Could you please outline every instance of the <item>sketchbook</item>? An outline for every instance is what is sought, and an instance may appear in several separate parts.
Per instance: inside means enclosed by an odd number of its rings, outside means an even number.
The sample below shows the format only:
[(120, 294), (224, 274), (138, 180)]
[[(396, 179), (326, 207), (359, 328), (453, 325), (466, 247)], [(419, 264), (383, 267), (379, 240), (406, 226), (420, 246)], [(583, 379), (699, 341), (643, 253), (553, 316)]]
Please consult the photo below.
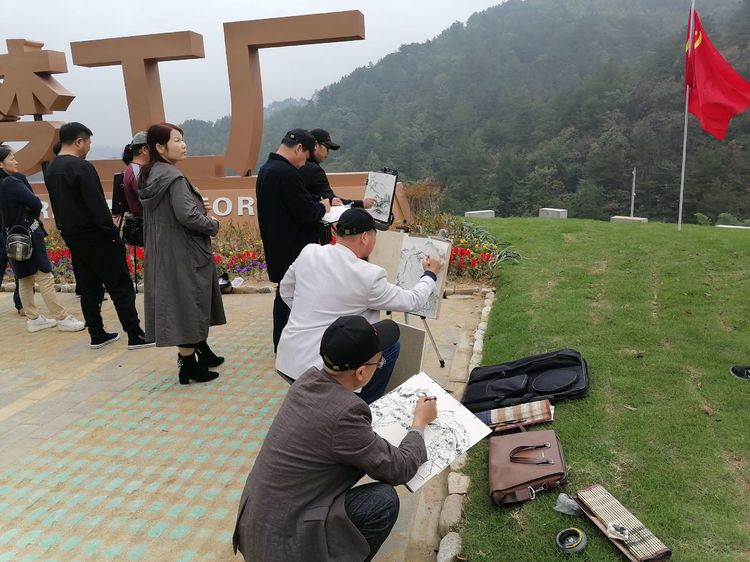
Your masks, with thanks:
[(325, 224), (329, 224), (337, 222), (345, 211), (350, 209), (352, 205), (340, 205), (338, 206), (332, 206), (328, 212), (323, 215), (321, 222)]
[(397, 180), (397, 176), (391, 173), (377, 172), (369, 172), (364, 197), (365, 199), (370, 198), (375, 200), (374, 205), (366, 210), (372, 215), (375, 220), (386, 223), (389, 222)]
[(446, 468), (458, 457), (492, 431), (426, 374), (421, 371), (370, 405), (372, 413), (372, 424), (374, 431), (394, 446), (398, 446), (411, 426), (417, 398), (424, 395), (437, 397), (438, 418), (425, 429), (424, 436), (428, 459), (418, 470), (416, 475), (405, 485), (412, 492), (419, 489), (431, 478)]

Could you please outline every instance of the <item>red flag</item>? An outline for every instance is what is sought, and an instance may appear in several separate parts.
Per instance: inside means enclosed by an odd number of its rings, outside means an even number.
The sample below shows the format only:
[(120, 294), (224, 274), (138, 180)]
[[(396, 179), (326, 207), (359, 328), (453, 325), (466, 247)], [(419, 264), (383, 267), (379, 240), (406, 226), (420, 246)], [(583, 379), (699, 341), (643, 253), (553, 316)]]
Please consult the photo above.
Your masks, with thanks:
[[(698, 118), (703, 129), (720, 140), (724, 139), (731, 118), (750, 107), (750, 84), (738, 74), (713, 45), (703, 28), (697, 12), (694, 12), (695, 16), (693, 49), (688, 51), (689, 39), (686, 43), (686, 61), (685, 76), (686, 86), (690, 86), (688, 110)], [(688, 22), (688, 36), (690, 26)]]

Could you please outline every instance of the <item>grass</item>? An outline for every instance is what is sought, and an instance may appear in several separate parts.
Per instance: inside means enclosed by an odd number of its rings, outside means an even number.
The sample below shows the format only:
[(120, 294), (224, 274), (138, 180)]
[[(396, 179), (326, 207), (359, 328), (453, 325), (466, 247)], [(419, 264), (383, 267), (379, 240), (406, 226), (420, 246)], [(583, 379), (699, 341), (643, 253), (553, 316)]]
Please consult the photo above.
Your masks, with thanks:
[[(527, 259), (501, 267), (495, 300), (485, 341), (483, 364), (487, 365), (565, 347), (577, 348), (590, 364), (591, 390), (586, 399), (558, 403), (552, 426), (562, 441), (570, 473), (566, 493), (600, 482), (673, 551), (674, 561), (750, 560), (750, 383), (730, 377), (729, 367), (750, 362), (749, 267), (750, 232), (686, 225), (680, 233), (673, 224), (623, 224), (576, 220), (516, 219), (475, 221), (492, 234), (513, 244)], [(487, 441), (472, 449), (466, 471), (472, 478), (462, 531), (464, 559), (529, 561), (570, 560), (554, 548), (555, 533), (568, 526), (581, 526), (589, 537), (589, 546), (579, 560), (620, 561), (624, 559), (593, 525), (553, 510), (558, 492), (548, 492), (516, 508), (495, 508), (489, 503), (487, 485)]]

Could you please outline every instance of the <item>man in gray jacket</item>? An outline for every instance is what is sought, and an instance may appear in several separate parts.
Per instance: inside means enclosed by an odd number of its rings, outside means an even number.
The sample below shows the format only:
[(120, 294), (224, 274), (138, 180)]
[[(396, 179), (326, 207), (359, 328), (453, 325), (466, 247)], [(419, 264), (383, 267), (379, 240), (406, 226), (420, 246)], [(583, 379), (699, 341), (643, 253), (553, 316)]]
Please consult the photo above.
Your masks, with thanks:
[[(311, 368), (292, 385), (269, 431), (242, 493), (233, 541), (235, 552), (240, 549), (246, 561), (370, 561), (389, 534), (397, 518), (399, 507), (398, 497), (393, 487), (409, 481), (428, 458), (422, 433), (437, 414), (436, 400), (421, 397), (416, 405), (412, 427), (397, 448), (372, 431), (370, 407), (353, 393), (371, 379), (384, 350), (395, 343), (399, 336), (398, 326), (390, 319), (371, 324), (361, 316), (346, 316), (338, 319), (325, 331), (320, 346), (324, 369)], [(353, 487), (365, 474), (378, 482)]]

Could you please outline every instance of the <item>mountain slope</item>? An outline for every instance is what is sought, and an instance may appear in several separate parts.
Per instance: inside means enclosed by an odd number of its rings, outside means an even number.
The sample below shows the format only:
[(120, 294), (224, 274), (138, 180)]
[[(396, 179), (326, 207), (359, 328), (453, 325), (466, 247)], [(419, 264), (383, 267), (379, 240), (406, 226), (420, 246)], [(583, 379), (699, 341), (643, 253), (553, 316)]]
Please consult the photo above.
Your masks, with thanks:
[[(539, 206), (566, 206), (573, 216), (602, 217), (629, 211), (632, 168), (638, 167), (637, 212), (652, 218), (675, 220), (683, 121), (682, 46), (689, 4), (683, 0), (524, 0), (512, 0), (472, 16), (466, 24), (456, 23), (430, 42), (402, 46), (399, 50), (323, 89), (305, 105), (276, 110), (266, 118), (261, 161), (291, 127), (326, 127), (343, 147), (325, 166), (330, 171), (394, 168), (408, 181), (430, 176), (445, 183), (444, 206), (456, 213), (471, 208), (493, 208), (502, 215), (534, 213)], [(750, 205), (745, 181), (748, 161), (745, 147), (750, 136), (750, 120), (745, 115), (733, 121), (726, 143), (718, 143), (702, 132), (691, 117), (685, 216), (700, 211), (713, 215), (730, 210), (749, 217)], [(701, 17), (713, 40), (740, 72), (750, 77), (747, 22), (750, 0), (734, 0), (706, 6)]]

